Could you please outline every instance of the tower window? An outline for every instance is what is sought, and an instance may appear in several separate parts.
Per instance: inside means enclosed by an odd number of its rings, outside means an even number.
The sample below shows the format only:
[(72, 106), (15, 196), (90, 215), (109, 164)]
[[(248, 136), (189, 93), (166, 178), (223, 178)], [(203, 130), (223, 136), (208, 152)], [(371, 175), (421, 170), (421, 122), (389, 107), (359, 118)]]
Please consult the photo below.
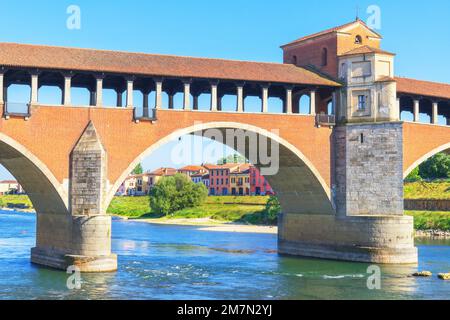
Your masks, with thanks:
[(292, 63), (295, 65), (297, 65), (297, 57), (295, 54), (292, 58)]
[(355, 44), (362, 44), (362, 37), (359, 35), (358, 34), (355, 38)]
[(363, 111), (361, 110), (365, 110), (366, 106), (366, 96), (364, 95), (358, 95), (358, 110)]
[(327, 66), (328, 62), (328, 52), (327, 48), (323, 48), (322, 51), (322, 66)]

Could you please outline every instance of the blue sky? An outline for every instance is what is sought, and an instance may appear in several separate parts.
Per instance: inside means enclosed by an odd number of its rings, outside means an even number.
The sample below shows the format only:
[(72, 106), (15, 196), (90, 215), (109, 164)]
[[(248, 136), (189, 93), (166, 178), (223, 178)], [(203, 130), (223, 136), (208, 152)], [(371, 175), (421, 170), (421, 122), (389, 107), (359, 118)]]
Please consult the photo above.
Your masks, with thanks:
[[(89, 0), (38, 0), (0, 0), (0, 41), (69, 46), (154, 53), (260, 61), (282, 62), (280, 45), (305, 35), (354, 20), (358, 6), (360, 19), (367, 20), (366, 8), (371, 5), (378, 5), (381, 10), (381, 33), (384, 38), (381, 46), (385, 49), (396, 53), (396, 75), (441, 82), (449, 82), (448, 52), (450, 52), (450, 25), (448, 21), (450, 0), (417, 1), (385, 0), (361, 1), (352, 0), (292, 1), (235, 0), (219, 1), (195, 0), (191, 1), (173, 0), (160, 1), (148, 0)], [(173, 165), (165, 162), (173, 144), (164, 147), (143, 163), (146, 168), (153, 169), (162, 165)], [(65, 26), (69, 15), (65, 12), (70, 5), (78, 5), (81, 10), (81, 30), (70, 30)], [(9, 178), (7, 172), (1, 167), (0, 179)]]

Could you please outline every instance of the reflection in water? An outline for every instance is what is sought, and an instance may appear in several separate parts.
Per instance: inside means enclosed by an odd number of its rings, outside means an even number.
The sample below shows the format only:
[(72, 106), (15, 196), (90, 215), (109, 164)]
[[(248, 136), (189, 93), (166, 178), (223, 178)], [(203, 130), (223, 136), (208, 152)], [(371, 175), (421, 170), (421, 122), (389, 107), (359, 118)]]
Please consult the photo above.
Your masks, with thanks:
[(69, 275), (63, 272), (32, 266), (29, 261), (30, 248), (34, 245), (35, 230), (35, 216), (28, 214), (0, 212), (0, 299), (427, 299), (450, 298), (450, 283), (435, 278), (413, 278), (408, 275), (418, 270), (430, 270), (435, 274), (450, 271), (450, 240), (437, 241), (423, 240), (418, 241), (420, 260), (418, 267), (409, 265), (381, 266), (382, 276), (382, 290), (367, 290), (368, 264), (287, 257), (277, 255), (276, 235), (227, 233), (198, 231), (196, 227), (154, 225), (125, 221), (113, 221), (113, 251), (119, 255), (119, 271), (115, 273), (82, 274), (82, 288), (78, 290), (67, 290), (66, 283)]

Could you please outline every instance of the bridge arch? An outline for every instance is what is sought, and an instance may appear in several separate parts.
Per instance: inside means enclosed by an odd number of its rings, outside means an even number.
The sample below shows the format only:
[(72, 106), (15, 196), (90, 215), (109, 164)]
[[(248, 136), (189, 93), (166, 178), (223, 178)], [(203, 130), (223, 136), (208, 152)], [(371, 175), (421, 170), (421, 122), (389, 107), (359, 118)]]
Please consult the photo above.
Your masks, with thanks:
[(403, 178), (405, 179), (414, 169), (427, 160), (437, 154), (445, 151), (450, 150), (450, 142), (435, 148), (424, 155), (418, 159), (404, 171)]
[(254, 126), (237, 122), (209, 122), (207, 123), (195, 124), (189, 127), (177, 130), (156, 142), (143, 151), (123, 172), (110, 188), (106, 201), (106, 208), (112, 200), (117, 190), (128, 175), (145, 157), (150, 156), (153, 152), (167, 143), (175, 140), (185, 135), (210, 129), (217, 129), (221, 130), (232, 129), (238, 129), (255, 133), (259, 136), (264, 136), (269, 140), (278, 143), (279, 147), (279, 170), (277, 174), (265, 177), (271, 185), (279, 197), (284, 213), (326, 214), (334, 215), (335, 211), (332, 199), (330, 188), (312, 162), (296, 147), (278, 135), (267, 130)]
[(0, 132), (0, 162), (18, 181), (27, 193), (37, 213), (62, 214), (68, 214), (68, 198), (67, 193), (59, 182), (45, 164), (40, 160), (26, 148), (15, 140)]

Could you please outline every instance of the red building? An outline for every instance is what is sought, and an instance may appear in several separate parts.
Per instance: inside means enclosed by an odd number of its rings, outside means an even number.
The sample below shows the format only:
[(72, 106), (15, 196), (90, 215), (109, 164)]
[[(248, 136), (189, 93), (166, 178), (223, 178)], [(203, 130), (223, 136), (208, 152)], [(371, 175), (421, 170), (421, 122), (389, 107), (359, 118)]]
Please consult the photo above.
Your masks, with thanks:
[(205, 165), (205, 167), (209, 172), (210, 183), (209, 186), (209, 195), (229, 195), (231, 186), (230, 179), (230, 172), (233, 171), (239, 167), (239, 164), (225, 164), (223, 165)]
[(274, 192), (272, 188), (266, 179), (261, 175), (259, 170), (255, 167), (251, 166), (249, 170), (250, 170), (250, 191), (251, 195), (274, 195)]

